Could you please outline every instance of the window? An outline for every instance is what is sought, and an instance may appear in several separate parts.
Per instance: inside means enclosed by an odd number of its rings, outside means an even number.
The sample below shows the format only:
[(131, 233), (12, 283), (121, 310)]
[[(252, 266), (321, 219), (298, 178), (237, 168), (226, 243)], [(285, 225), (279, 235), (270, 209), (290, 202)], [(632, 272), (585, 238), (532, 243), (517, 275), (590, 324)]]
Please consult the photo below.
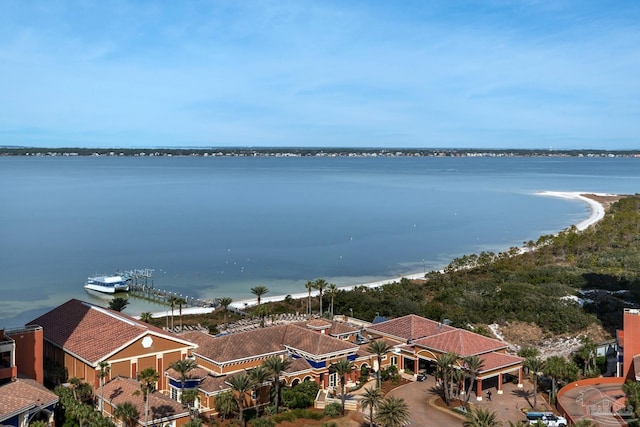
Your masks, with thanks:
[(176, 400), (177, 402), (178, 398), (178, 389), (172, 386), (170, 388), (171, 395), (171, 399)]
[(391, 356), (390, 360), (391, 364), (391, 365), (396, 366), (397, 364), (397, 356)]
[(330, 373), (329, 376), (329, 387), (336, 387), (337, 383), (337, 373)]

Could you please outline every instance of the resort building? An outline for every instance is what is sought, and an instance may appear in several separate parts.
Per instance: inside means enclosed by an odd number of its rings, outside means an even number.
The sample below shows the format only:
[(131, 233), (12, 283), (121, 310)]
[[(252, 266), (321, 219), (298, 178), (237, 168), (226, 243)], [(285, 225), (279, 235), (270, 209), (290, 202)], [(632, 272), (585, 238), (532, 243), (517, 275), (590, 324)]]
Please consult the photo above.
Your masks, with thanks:
[(630, 308), (626, 308), (623, 312), (623, 330), (617, 331), (618, 351), (618, 376), (631, 380), (640, 381), (640, 309)]
[[(215, 416), (215, 400), (219, 394), (232, 389), (230, 382), (234, 376), (260, 366), (269, 358), (276, 357), (292, 361), (279, 377), (286, 385), (293, 386), (304, 381), (315, 381), (323, 391), (330, 392), (339, 386), (339, 377), (331, 366), (342, 359), (353, 362), (354, 369), (347, 377), (346, 389), (357, 385), (362, 371), (369, 374), (394, 366), (401, 372), (433, 369), (441, 354), (455, 352), (459, 357), (456, 367), (464, 370), (464, 358), (475, 355), (481, 359), (484, 365), (477, 378), (476, 388), (477, 396), (481, 396), (483, 387), (496, 387), (500, 394), (506, 376), (510, 375), (521, 383), (523, 359), (506, 354), (506, 343), (414, 315), (410, 315), (373, 324), (342, 316), (335, 317), (340, 321), (317, 318), (215, 336), (199, 331), (173, 334), (116, 311), (73, 299), (32, 321), (44, 338), (41, 353), (48, 367), (45, 379), (53, 385), (75, 377), (89, 383), (94, 389), (105, 414), (111, 416), (117, 405), (127, 401), (135, 404), (143, 424), (145, 410), (137, 375), (146, 368), (153, 368), (158, 374), (157, 391), (150, 397), (162, 411), (151, 409), (148, 417), (150, 426), (155, 422), (176, 427), (188, 422), (191, 409), (203, 416)], [(266, 381), (245, 394), (245, 407), (268, 405), (270, 381)], [(199, 397), (190, 409), (178, 402), (186, 389), (196, 390)], [(178, 372), (170, 367), (173, 362), (189, 359), (195, 361), (196, 367), (186, 372)], [(390, 350), (380, 355), (371, 352), (371, 343), (382, 340)], [(106, 368), (104, 381), (99, 378)]]
[[(231, 388), (223, 379), (217, 378), (231, 375), (255, 368), (271, 357), (290, 358), (292, 363), (281, 375), (286, 385), (294, 386), (303, 381), (314, 381), (323, 389), (336, 387), (338, 383), (337, 374), (329, 369), (332, 364), (343, 359), (358, 362), (360, 346), (348, 339), (355, 339), (358, 329), (324, 319), (313, 319), (307, 322), (298, 322), (239, 332), (215, 337), (199, 331), (189, 332), (179, 335), (185, 339), (198, 345), (192, 354), (199, 366), (207, 370), (211, 375), (203, 379), (198, 388), (201, 395), (202, 412), (213, 411), (216, 395)], [(355, 370), (348, 377), (348, 384), (356, 384), (360, 372)], [(262, 402), (254, 397), (252, 404), (259, 406)], [(176, 381), (171, 387), (180, 386)], [(366, 362), (371, 362), (368, 355)]]
[(41, 327), (28, 327), (8, 330), (0, 330), (0, 425), (17, 427), (26, 426), (35, 421), (42, 421), (53, 424), (53, 410), (59, 399), (54, 393), (43, 386), (43, 362), (42, 358), (43, 332)]
[(477, 399), (481, 401), (483, 387), (495, 387), (499, 395), (503, 392), (503, 384), (506, 378), (517, 378), (518, 386), (522, 387), (522, 364), (524, 359), (506, 353), (507, 346), (505, 342), (487, 337), (462, 329), (455, 328), (443, 323), (434, 321), (415, 315), (409, 315), (372, 325), (365, 328), (368, 339), (383, 338), (393, 343), (393, 349), (383, 362), (383, 366), (395, 364), (400, 372), (409, 370), (415, 373), (422, 370), (433, 371), (440, 356), (447, 353), (454, 353), (458, 355), (458, 360), (454, 368), (465, 369), (464, 359), (471, 356), (477, 356), (482, 362), (483, 367), (478, 374), (475, 386)]
[[(138, 423), (135, 425), (150, 426), (167, 426), (178, 427), (190, 422), (190, 409), (186, 408), (179, 402), (158, 391), (149, 394), (147, 403), (146, 403), (138, 381), (130, 378), (116, 377), (105, 384), (103, 388), (98, 394), (103, 397), (103, 412), (105, 416), (113, 416), (118, 406), (125, 403), (129, 403), (134, 406), (138, 415)], [(146, 416), (148, 418), (145, 423)]]
[[(44, 362), (66, 370), (68, 378), (78, 378), (90, 384), (96, 390), (100, 385), (100, 362), (108, 363), (109, 371), (106, 381), (117, 376), (132, 378), (136, 378), (138, 373), (147, 368), (152, 368), (161, 374), (173, 362), (186, 358), (196, 346), (187, 340), (119, 312), (104, 308), (76, 299), (72, 299), (35, 319), (31, 323), (42, 327), (44, 331)], [(167, 388), (166, 381), (162, 375), (157, 387), (160, 391)], [(47, 378), (54, 384), (66, 380), (65, 378)]]

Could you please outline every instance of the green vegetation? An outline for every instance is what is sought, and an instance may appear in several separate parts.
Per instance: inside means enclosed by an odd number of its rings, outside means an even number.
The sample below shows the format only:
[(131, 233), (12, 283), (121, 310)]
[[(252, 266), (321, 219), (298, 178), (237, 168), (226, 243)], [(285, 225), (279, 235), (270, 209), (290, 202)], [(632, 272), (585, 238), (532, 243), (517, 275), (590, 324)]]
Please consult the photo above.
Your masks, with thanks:
[[(624, 198), (613, 204), (608, 214), (595, 226), (583, 231), (572, 227), (554, 236), (542, 236), (535, 242), (526, 242), (529, 252), (521, 253), (516, 247), (500, 253), (485, 252), (456, 258), (441, 272), (432, 271), (426, 274), (426, 280), (411, 281), (407, 279), (377, 288), (358, 287), (352, 291), (339, 291), (333, 296), (336, 314), (350, 314), (351, 308), (355, 317), (372, 320), (377, 313), (382, 316), (395, 317), (413, 313), (435, 320), (449, 320), (451, 324), (460, 327), (517, 321), (536, 324), (546, 332), (557, 334), (581, 330), (597, 321), (610, 331), (621, 327), (623, 306), (640, 303), (640, 195)], [(575, 297), (585, 294), (590, 302), (583, 307), (567, 297)]]
[(128, 299), (123, 297), (114, 297), (109, 303), (108, 307), (113, 310), (116, 311), (121, 312), (129, 303)]
[(291, 388), (285, 388), (282, 392), (282, 401), (283, 405), (291, 409), (302, 408), (307, 408), (313, 406), (315, 398), (319, 390), (319, 385), (314, 381), (305, 381)]

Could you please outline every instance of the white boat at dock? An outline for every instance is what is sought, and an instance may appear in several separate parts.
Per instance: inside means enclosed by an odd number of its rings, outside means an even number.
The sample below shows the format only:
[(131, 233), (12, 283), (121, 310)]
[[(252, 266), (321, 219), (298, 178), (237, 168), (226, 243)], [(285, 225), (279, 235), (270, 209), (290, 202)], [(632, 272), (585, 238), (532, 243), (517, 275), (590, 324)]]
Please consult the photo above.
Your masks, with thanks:
[(94, 276), (88, 278), (84, 287), (86, 289), (111, 294), (118, 292), (129, 292), (129, 278), (121, 275), (104, 275), (102, 276)]

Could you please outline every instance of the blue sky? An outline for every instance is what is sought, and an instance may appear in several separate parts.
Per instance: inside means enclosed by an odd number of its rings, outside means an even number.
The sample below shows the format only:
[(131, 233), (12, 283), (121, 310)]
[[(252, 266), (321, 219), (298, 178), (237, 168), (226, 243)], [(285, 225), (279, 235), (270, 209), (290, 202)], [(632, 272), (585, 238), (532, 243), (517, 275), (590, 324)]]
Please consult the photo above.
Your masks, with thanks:
[(281, 146), (345, 147), (571, 148), (640, 149), (640, 1), (487, 0), (319, 1), (188, 1), (47, 1), (2, 0), (0, 16), (0, 144), (50, 147)]

